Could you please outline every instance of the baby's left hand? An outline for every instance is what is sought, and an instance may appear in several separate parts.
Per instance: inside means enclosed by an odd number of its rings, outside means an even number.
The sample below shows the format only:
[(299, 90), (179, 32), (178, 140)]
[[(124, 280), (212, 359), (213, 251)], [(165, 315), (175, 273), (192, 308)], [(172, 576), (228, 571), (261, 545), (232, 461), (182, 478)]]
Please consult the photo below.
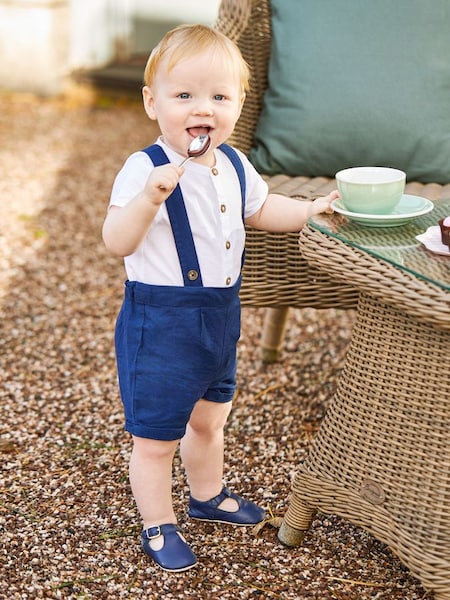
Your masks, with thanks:
[(333, 208), (331, 207), (331, 203), (338, 198), (339, 198), (339, 194), (337, 190), (334, 190), (326, 196), (315, 199), (312, 204), (312, 214), (326, 213), (330, 214), (334, 212)]

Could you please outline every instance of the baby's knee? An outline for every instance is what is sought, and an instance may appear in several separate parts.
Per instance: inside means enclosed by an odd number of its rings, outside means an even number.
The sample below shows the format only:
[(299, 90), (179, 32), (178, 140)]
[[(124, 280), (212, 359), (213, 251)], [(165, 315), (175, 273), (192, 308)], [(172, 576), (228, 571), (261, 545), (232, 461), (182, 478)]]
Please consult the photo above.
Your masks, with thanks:
[(194, 410), (189, 421), (189, 425), (194, 431), (198, 435), (205, 437), (213, 437), (218, 434), (222, 435), (223, 430), (228, 418), (229, 412), (228, 408), (223, 405), (217, 405), (215, 406), (209, 406), (207, 410)]
[(151, 459), (161, 459), (172, 456), (174, 454), (178, 444), (178, 440), (171, 441), (150, 439), (133, 436), (133, 453), (140, 455), (142, 458)]
[(189, 422), (188, 428), (189, 426), (196, 435), (202, 437), (206, 439), (212, 439), (218, 435), (222, 435), (224, 425), (218, 422), (212, 421), (205, 421), (193, 420)]

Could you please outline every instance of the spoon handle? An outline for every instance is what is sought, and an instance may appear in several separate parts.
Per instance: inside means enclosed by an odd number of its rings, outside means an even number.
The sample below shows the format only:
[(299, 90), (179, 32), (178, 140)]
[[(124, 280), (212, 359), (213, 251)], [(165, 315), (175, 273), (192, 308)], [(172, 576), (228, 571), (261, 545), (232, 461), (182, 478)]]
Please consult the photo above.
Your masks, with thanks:
[(192, 156), (189, 156), (185, 158), (179, 165), (180, 167), (184, 165), (185, 163), (193, 158), (196, 158)]

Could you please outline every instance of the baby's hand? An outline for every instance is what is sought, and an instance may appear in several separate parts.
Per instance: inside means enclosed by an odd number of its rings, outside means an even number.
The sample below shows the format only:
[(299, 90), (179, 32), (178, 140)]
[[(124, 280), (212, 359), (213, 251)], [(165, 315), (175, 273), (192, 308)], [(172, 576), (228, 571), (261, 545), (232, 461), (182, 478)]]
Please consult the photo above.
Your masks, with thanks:
[(184, 172), (184, 168), (171, 163), (160, 166), (154, 168), (148, 178), (145, 186), (144, 191), (149, 201), (155, 204), (162, 204), (169, 196), (173, 191), (178, 183), (181, 176)]
[(338, 198), (339, 198), (339, 194), (337, 190), (334, 190), (326, 196), (315, 199), (312, 205), (312, 214), (326, 213), (330, 214), (334, 212), (333, 208), (331, 207), (331, 203)]

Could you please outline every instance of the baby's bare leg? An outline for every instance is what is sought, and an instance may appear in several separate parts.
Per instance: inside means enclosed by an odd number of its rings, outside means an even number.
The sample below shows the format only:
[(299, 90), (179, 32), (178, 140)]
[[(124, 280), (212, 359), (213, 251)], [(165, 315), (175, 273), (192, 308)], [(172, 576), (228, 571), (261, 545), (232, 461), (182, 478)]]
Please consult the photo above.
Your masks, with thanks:
[(130, 461), (129, 473), (132, 492), (143, 522), (144, 529), (158, 525), (178, 522), (172, 507), (172, 466), (174, 454), (178, 445), (178, 440), (172, 441), (164, 441), (148, 439), (133, 436), (134, 443)]
[[(231, 410), (231, 402), (221, 403), (199, 400), (192, 411), (185, 435), (181, 441), (181, 456), (187, 475), (191, 495), (198, 500), (207, 501), (216, 496), (221, 492), (223, 485), (224, 426)], [(227, 497), (220, 505), (221, 510), (237, 511), (238, 506), (235, 500)]]

